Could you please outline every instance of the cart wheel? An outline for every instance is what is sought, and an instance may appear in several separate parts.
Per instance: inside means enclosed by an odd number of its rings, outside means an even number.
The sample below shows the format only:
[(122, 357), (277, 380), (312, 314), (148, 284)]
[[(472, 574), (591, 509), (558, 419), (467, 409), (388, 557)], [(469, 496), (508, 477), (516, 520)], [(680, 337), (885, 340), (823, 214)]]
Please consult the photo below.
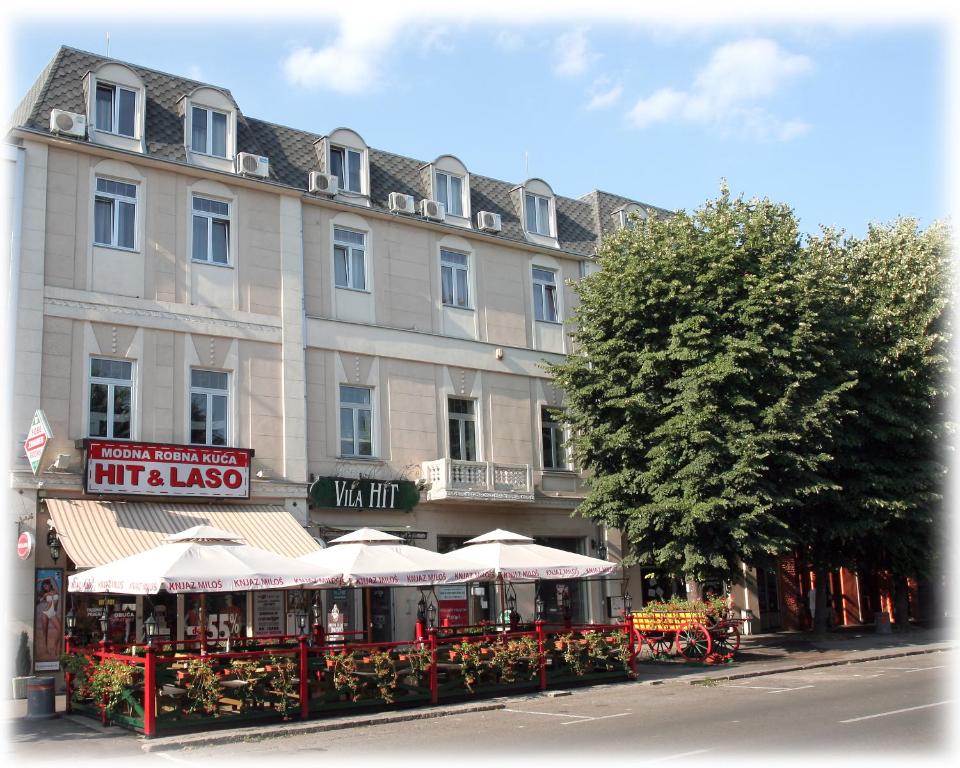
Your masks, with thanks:
[(651, 652), (655, 656), (663, 656), (672, 654), (675, 646), (675, 636), (671, 634), (661, 632), (657, 632), (646, 636), (646, 640)]
[(685, 659), (692, 661), (703, 661), (710, 655), (712, 648), (712, 643), (709, 631), (700, 622), (683, 625), (676, 633), (676, 645), (679, 652)]
[(741, 634), (739, 628), (734, 624), (722, 625), (713, 629), (711, 633), (713, 648), (713, 653), (717, 654), (726, 659), (732, 658), (740, 646), (741, 638)]

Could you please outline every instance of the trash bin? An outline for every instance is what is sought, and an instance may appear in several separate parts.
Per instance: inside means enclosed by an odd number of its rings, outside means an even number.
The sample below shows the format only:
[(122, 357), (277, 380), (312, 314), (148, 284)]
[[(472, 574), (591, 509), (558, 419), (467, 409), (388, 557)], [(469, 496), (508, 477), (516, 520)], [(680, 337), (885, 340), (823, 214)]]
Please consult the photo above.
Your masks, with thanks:
[(27, 683), (27, 719), (49, 719), (56, 718), (54, 677), (35, 677)]
[(876, 612), (874, 615), (875, 633), (880, 634), (886, 634), (891, 633), (891, 627), (890, 616), (888, 612)]

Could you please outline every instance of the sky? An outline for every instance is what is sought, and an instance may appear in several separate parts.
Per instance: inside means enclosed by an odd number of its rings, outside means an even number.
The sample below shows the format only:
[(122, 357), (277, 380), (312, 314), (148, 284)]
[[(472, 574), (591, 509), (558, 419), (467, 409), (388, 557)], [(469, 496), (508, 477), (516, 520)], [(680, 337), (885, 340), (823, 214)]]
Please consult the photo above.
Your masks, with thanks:
[(669, 209), (694, 209), (717, 194), (724, 178), (735, 196), (765, 197), (792, 205), (806, 234), (828, 225), (862, 236), (868, 224), (910, 215), (925, 225), (950, 213), (951, 21), (933, 4), (918, 3), (909, 16), (880, 1), (872, 15), (836, 15), (829, 4), (810, 3), (811, 12), (792, 18), (769, 16), (760, 5), (720, 20), (696, 4), (678, 4), (676, 13), (649, 15), (603, 0), (588, 4), (533, 2), (521, 12), (496, 0), (451, 11), (451, 4), (428, 1), (394, 14), (373, 2), (333, 12), (276, 3), (272, 17), (246, 15), (240, 2), (231, 24), (204, 17), (183, 25), (190, 5), (173, 1), (165, 18), (130, 16), (128, 3), (98, 19), (76, 16), (76, 4), (47, 3), (43, 16), (23, 10), (8, 19), (7, 115), (62, 44), (114, 58), (228, 88), (248, 116), (322, 134), (342, 125), (354, 129), (373, 147), (429, 162), (444, 153), (458, 156), (472, 173), (517, 182), (540, 176), (560, 195), (579, 198), (596, 188)]

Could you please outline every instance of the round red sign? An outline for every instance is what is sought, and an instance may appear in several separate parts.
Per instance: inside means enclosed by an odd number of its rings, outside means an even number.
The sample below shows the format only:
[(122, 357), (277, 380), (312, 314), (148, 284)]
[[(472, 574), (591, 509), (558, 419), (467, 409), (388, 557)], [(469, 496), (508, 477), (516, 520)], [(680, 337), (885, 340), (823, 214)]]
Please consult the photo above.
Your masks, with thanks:
[(28, 532), (24, 532), (19, 535), (17, 546), (17, 552), (18, 556), (21, 560), (25, 560), (32, 554), (34, 543), (34, 538), (32, 534)]

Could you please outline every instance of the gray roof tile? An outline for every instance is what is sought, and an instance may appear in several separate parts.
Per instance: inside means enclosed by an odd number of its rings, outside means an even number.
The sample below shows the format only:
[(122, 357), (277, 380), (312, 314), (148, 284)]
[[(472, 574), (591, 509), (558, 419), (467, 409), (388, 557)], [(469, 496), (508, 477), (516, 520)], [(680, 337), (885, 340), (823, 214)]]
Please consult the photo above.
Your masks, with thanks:
[[(12, 125), (43, 131), (48, 130), (50, 109), (57, 108), (81, 113), (85, 111), (82, 80), (87, 72), (110, 59), (63, 46), (26, 95), (12, 117)], [(306, 190), (309, 172), (319, 168), (314, 144), (322, 137), (315, 134), (244, 116), (237, 105), (238, 125), (237, 150), (270, 157), (270, 179), (285, 186)], [(126, 63), (140, 76), (146, 89), (145, 139), (147, 153), (154, 157), (182, 162), (186, 161), (182, 119), (178, 113), (177, 102), (195, 88), (206, 84)], [(636, 201), (607, 193), (595, 191), (579, 199), (556, 197), (558, 243), (563, 250), (582, 255), (593, 255), (600, 238), (614, 229), (610, 215), (616, 208)], [(426, 162), (371, 148), (369, 152), (371, 203), (374, 208), (387, 209), (389, 192), (401, 192), (422, 200), (428, 190), (422, 168)], [(502, 221), (502, 237), (522, 242), (526, 239), (511, 192), (517, 185), (471, 173), (471, 210), (499, 213)], [(644, 206), (665, 215), (670, 213), (662, 208)], [(232, 100), (229, 90), (220, 89)]]

